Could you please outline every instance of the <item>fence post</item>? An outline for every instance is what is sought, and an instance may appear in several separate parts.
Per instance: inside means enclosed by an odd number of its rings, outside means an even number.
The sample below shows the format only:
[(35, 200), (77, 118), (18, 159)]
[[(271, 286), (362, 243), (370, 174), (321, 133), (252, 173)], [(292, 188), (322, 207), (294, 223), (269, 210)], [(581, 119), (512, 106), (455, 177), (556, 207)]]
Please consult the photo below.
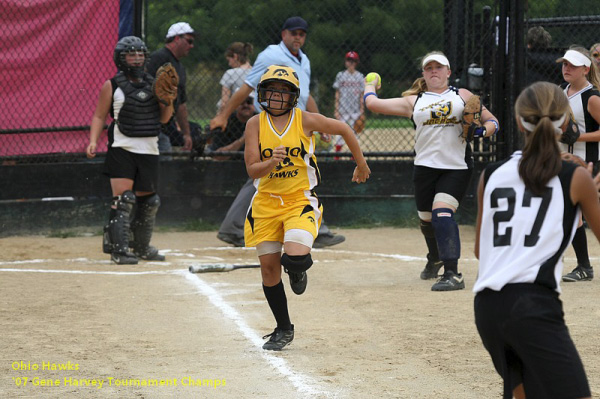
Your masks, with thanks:
[(144, 7), (144, 0), (134, 0), (133, 19), (133, 35), (141, 38), (145, 40), (145, 33), (143, 27), (143, 18), (142, 18)]

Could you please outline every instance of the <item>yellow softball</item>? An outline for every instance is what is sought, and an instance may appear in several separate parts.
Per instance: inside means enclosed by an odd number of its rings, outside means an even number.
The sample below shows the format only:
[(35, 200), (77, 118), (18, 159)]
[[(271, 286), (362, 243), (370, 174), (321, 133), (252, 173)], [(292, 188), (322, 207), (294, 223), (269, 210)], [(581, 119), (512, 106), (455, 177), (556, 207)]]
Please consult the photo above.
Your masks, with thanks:
[(371, 84), (375, 84), (376, 79), (377, 80), (377, 84), (376, 89), (380, 89), (381, 87), (382, 82), (381, 78), (379, 74), (375, 72), (371, 72), (366, 75), (365, 81), (367, 85)]

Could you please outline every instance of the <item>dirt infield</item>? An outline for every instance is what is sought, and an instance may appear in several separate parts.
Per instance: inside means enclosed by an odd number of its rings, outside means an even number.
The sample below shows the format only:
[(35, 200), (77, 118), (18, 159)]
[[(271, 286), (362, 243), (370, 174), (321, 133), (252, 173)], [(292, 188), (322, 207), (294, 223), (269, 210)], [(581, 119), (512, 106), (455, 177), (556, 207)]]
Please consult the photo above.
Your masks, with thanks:
[[(501, 383), (479, 339), (473, 320), (473, 287), (477, 264), (472, 254), (474, 229), (462, 225), (463, 259), (460, 266), (466, 278), (467, 289), (459, 292), (439, 293), (430, 291), (431, 281), (421, 281), (418, 276), (424, 264), (425, 246), (418, 229), (376, 229), (340, 230), (348, 241), (329, 249), (314, 251), (307, 292), (299, 297), (292, 293), (285, 278), (291, 316), (296, 331), (295, 342), (278, 354), (261, 350), (262, 336), (271, 332), (275, 325), (261, 290), (259, 269), (244, 269), (226, 273), (190, 274), (187, 266), (198, 263), (256, 263), (254, 250), (228, 247), (216, 239), (216, 233), (162, 233), (155, 235), (154, 244), (166, 251), (168, 263), (144, 263), (134, 266), (116, 266), (100, 250), (100, 237), (65, 238), (15, 237), (0, 239), (1, 353), (0, 397), (7, 398), (118, 398), (436, 398), (501, 398)], [(594, 397), (600, 396), (600, 345), (596, 340), (600, 325), (600, 293), (597, 280), (587, 283), (563, 284), (563, 299), (568, 326), (585, 364)], [(599, 265), (600, 247), (589, 239), (593, 265)], [(576, 263), (571, 248), (565, 257), (568, 270)]]

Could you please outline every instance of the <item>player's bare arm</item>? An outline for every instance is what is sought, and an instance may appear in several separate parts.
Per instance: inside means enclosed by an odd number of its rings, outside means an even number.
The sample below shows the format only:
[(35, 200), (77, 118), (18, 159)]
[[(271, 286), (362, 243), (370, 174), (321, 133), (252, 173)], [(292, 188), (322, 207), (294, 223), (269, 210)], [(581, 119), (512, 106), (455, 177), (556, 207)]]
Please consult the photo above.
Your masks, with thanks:
[(187, 105), (184, 103), (179, 106), (178, 108), (176, 117), (183, 134), (184, 140), (184, 150), (191, 150), (192, 146), (191, 132), (190, 129), (188, 115)]
[(210, 129), (213, 130), (219, 127), (223, 130), (225, 130), (227, 123), (229, 117), (238, 106), (252, 93), (253, 89), (248, 84), (244, 83), (231, 97), (227, 103), (223, 106), (222, 111), (217, 114), (210, 122)]
[(244, 151), (244, 155), (247, 172), (250, 178), (255, 179), (262, 177), (266, 175), (286, 157), (286, 150), (284, 146), (276, 147), (273, 151), (271, 158), (261, 161), (259, 141), (259, 115), (254, 115), (247, 123), (244, 135), (246, 145)]
[[(375, 96), (371, 95), (366, 97), (364, 101), (366, 108), (373, 112), (381, 114), (408, 117), (412, 116), (414, 104), (416, 100), (416, 96), (411, 96), (386, 99), (381, 99)], [(371, 86), (372, 91), (368, 91), (365, 87), (365, 93), (374, 91), (373, 87)]]
[(334, 135), (339, 135), (343, 137), (355, 160), (357, 165), (353, 175), (352, 181), (359, 183), (365, 182), (369, 178), (370, 170), (362, 152), (353, 130), (347, 124), (332, 118), (328, 118), (322, 115), (308, 112), (303, 112), (303, 127), (305, 132), (316, 131), (324, 131)]
[(589, 226), (598, 240), (600, 242), (600, 203), (598, 200), (598, 194), (595, 181), (592, 177), (588, 170), (582, 167), (578, 167), (574, 173), (570, 191), (571, 198), (574, 203), (579, 203)]
[[(600, 96), (591, 96), (588, 101), (588, 105), (587, 109), (589, 113), (597, 123), (600, 123)], [(600, 142), (600, 130), (592, 132), (588, 132), (580, 135), (577, 141), (580, 142)]]
[(90, 126), (90, 142), (86, 150), (86, 154), (89, 159), (95, 157), (96, 153), (97, 142), (104, 128), (107, 116), (110, 110), (110, 107), (112, 103), (112, 85), (109, 79), (103, 85), (100, 92), (99, 98)]
[(414, 106), (417, 96), (409, 96), (397, 98), (385, 99), (378, 99), (377, 92), (381, 87), (381, 77), (376, 73), (371, 72), (365, 78), (365, 84), (363, 100), (364, 104), (370, 111), (382, 114), (408, 117), (412, 116)]
[(483, 208), (484, 179), (484, 172), (482, 172), (480, 176), (478, 185), (477, 194), (477, 198), (478, 210), (476, 224), (474, 253), (476, 258), (479, 259), (480, 232), (481, 227), (481, 223)]

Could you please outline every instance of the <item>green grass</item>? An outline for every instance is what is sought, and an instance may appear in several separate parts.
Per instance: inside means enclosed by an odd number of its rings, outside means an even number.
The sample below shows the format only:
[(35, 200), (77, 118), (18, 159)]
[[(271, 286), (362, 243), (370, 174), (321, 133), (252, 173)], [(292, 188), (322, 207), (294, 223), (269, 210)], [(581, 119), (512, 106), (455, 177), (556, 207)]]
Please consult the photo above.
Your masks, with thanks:
[(407, 118), (396, 117), (392, 118), (375, 118), (371, 117), (367, 118), (366, 125), (366, 129), (379, 129), (402, 128), (413, 128), (413, 124), (411, 120)]

